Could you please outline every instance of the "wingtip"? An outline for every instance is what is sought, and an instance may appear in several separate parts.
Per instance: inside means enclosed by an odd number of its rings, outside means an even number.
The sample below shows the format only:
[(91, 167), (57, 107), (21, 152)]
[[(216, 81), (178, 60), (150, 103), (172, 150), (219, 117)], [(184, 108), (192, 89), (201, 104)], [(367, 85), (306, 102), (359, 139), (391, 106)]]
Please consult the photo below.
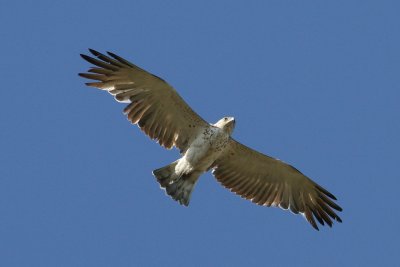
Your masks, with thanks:
[(91, 53), (95, 56), (97, 56), (101, 54), (101, 53), (93, 49), (90, 48), (88, 49), (90, 52)]
[(89, 56), (84, 54), (80, 54), (81, 57), (87, 61), (90, 61), (92, 58)]
[(317, 189), (321, 192), (328, 196), (329, 197), (334, 200), (337, 200), (337, 198), (331, 193), (327, 190), (321, 186), (320, 185), (316, 185)]
[(101, 83), (93, 82), (88, 82), (84, 84), (87, 86), (92, 87), (94, 87), (100, 89), (102, 89), (101, 85), (102, 87), (102, 84)]
[(113, 57), (117, 56), (113, 53), (109, 51), (106, 51), (107, 54)]

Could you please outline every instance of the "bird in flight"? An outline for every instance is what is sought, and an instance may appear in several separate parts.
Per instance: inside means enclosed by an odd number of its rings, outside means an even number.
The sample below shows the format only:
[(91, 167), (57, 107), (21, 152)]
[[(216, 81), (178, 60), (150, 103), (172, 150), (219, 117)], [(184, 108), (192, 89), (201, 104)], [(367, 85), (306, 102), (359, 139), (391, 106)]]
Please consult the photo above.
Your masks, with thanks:
[(318, 230), (316, 220), (322, 225), (326, 224), (331, 227), (334, 221), (343, 222), (335, 211), (342, 211), (341, 207), (334, 202), (335, 196), (293, 167), (280, 160), (267, 156), (240, 143), (231, 137), (235, 124), (235, 119), (231, 117), (224, 117), (213, 124), (207, 122), (198, 115), (180, 96), (175, 89), (162, 79), (144, 70), (110, 51), (106, 55), (89, 48), (92, 57), (81, 54), (82, 58), (94, 65), (85, 73), (78, 73), (83, 77), (94, 81), (85, 84), (106, 91), (115, 97), (118, 102), (128, 103), (124, 110), (125, 114), (130, 122), (137, 125), (144, 133), (164, 147), (168, 149), (175, 147), (180, 150), (181, 158), (168, 165), (152, 171), (158, 182), (168, 195), (183, 205), (188, 206), (193, 189), (200, 176), (205, 172), (210, 171), (220, 183), (231, 191), (259, 205), (279, 207), (297, 214), (302, 214), (313, 227)]

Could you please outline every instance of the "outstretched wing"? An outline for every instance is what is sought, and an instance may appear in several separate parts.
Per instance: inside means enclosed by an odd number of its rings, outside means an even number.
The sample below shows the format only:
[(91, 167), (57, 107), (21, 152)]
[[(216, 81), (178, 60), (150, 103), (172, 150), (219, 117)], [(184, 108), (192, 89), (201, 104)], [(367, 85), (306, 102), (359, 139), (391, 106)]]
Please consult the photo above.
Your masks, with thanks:
[(208, 126), (208, 123), (192, 110), (179, 95), (173, 87), (160, 78), (144, 70), (122, 58), (108, 51), (109, 57), (94, 50), (88, 49), (96, 58), (81, 54), (82, 58), (96, 66), (88, 70), (88, 73), (79, 73), (79, 76), (98, 81), (85, 84), (97, 88), (107, 91), (114, 96), (117, 101), (121, 102), (130, 103), (124, 110), (124, 112), (132, 123), (137, 125), (151, 138), (158, 141), (159, 144), (169, 149), (176, 145), (182, 152), (186, 150), (192, 139), (202, 127)]
[(332, 219), (342, 223), (340, 217), (332, 210), (342, 211), (341, 207), (334, 203), (335, 196), (311, 180), (293, 167), (281, 161), (262, 154), (241, 144), (235, 140), (231, 139), (225, 152), (218, 158), (213, 167), (213, 174), (222, 185), (244, 198), (248, 199), (257, 204), (267, 206), (278, 206), (284, 209), (289, 209), (296, 214), (301, 213), (317, 231), (318, 229), (314, 216), (322, 226), (325, 223), (332, 227)]

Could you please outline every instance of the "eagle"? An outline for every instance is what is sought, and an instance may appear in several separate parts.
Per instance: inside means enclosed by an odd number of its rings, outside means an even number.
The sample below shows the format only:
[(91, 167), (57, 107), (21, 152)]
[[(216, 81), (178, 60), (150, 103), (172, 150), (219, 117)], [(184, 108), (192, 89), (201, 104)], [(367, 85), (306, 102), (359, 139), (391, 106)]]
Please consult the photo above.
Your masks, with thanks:
[(119, 56), (108, 51), (106, 55), (92, 49), (88, 49), (93, 56), (81, 54), (82, 58), (94, 65), (85, 73), (79, 73), (80, 76), (92, 80), (85, 85), (107, 91), (119, 102), (128, 103), (123, 112), (132, 124), (136, 124), (143, 132), (166, 149), (176, 148), (180, 150), (181, 158), (164, 167), (154, 170), (153, 174), (162, 188), (173, 199), (183, 205), (188, 206), (192, 192), (200, 176), (210, 170), (220, 184), (232, 192), (259, 205), (278, 207), (296, 214), (302, 214), (314, 229), (319, 230), (317, 223), (332, 227), (333, 221), (342, 222), (340, 217), (335, 213), (343, 209), (335, 203), (336, 197), (292, 166), (282, 161), (263, 154), (244, 145), (232, 138), (232, 134), (236, 123), (233, 117), (226, 116), (213, 124), (206, 121), (197, 114), (165, 80), (150, 73)]

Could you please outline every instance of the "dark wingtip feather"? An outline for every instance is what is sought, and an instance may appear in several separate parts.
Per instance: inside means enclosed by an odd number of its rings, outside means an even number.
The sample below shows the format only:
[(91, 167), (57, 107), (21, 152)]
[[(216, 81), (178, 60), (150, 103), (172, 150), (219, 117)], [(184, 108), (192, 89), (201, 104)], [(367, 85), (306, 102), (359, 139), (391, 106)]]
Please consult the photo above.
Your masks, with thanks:
[(85, 85), (92, 87), (93, 87), (97, 88), (102, 89), (102, 85), (104, 85), (100, 82), (88, 82), (90, 83), (85, 83)]
[(315, 217), (321, 225), (324, 225), (324, 222), (321, 217), (318, 216), (320, 215), (316, 215), (314, 214)]
[(80, 54), (81, 57), (87, 61), (89, 62), (93, 59), (91, 57), (84, 54)]
[(111, 52), (107, 51), (106, 52), (107, 54), (115, 58), (116, 58), (120, 57), (115, 54)]
[(111, 52), (107, 51), (106, 53), (110, 56), (115, 59), (121, 63), (130, 67), (136, 68), (140, 70), (144, 70), (140, 68), (132, 63), (121, 57)]
[(331, 193), (324, 188), (319, 185), (316, 185), (317, 189), (321, 192), (330, 197), (331, 199), (336, 200), (338, 199)]
[(319, 229), (315, 220), (312, 213), (311, 209), (307, 206), (306, 207), (306, 208), (304, 212), (304, 215), (307, 220), (315, 230), (319, 231)]
[(95, 56), (97, 56), (101, 54), (101, 53), (93, 49), (89, 48), (88, 50)]
[(121, 57), (117, 55), (114, 53), (107, 51), (106, 52), (108, 55), (122, 63), (129, 65), (132, 65), (127, 63), (129, 63), (129, 62)]
[(338, 199), (332, 194), (330, 193), (328, 194), (327, 194), (331, 199), (336, 200)]

